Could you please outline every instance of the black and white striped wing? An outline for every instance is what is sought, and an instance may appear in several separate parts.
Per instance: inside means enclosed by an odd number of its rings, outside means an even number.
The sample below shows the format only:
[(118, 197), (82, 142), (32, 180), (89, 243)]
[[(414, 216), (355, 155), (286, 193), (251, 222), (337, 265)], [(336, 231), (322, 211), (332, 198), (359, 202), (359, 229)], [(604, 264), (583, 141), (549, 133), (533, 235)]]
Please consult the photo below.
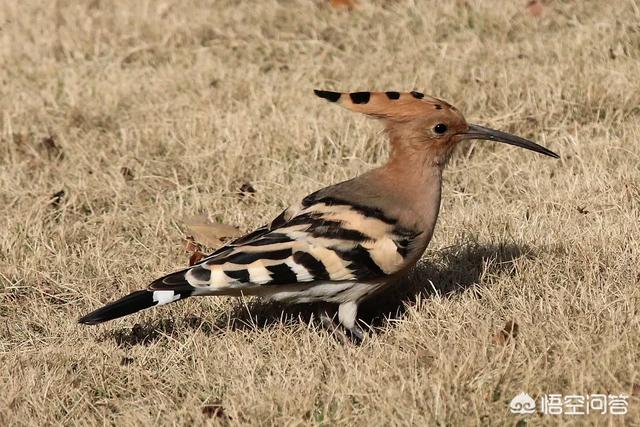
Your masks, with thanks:
[(378, 210), (355, 205), (331, 198), (324, 198), (304, 205), (293, 214), (286, 210), (270, 224), (234, 241), (205, 258), (200, 264), (182, 272), (175, 273), (158, 280), (151, 285), (151, 289), (166, 289), (186, 282), (204, 293), (261, 286), (284, 285), (311, 282), (344, 281), (377, 281), (400, 270), (405, 266), (408, 249), (418, 234), (409, 232), (398, 227), (395, 220), (386, 217)]

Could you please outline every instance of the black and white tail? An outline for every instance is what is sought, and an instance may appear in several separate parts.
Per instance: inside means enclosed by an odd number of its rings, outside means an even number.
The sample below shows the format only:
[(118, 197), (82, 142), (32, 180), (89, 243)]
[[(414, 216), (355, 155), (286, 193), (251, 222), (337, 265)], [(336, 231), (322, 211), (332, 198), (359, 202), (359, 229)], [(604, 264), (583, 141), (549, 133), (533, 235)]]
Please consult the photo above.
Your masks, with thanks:
[(80, 318), (78, 322), (84, 324), (93, 325), (126, 316), (151, 307), (167, 304), (187, 298), (193, 293), (194, 289), (186, 280), (185, 274), (188, 270), (182, 271), (170, 274), (155, 281), (145, 290), (136, 291), (118, 300), (108, 304)]

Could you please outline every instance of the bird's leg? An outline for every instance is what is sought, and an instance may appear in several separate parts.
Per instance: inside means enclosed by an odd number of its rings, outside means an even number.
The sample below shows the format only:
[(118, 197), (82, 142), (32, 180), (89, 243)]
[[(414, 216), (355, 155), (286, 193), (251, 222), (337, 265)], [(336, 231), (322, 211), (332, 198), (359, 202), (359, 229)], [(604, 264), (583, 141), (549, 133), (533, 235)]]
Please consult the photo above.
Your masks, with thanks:
[(349, 340), (355, 344), (360, 344), (364, 338), (364, 331), (356, 324), (357, 312), (358, 307), (356, 302), (351, 301), (340, 304), (338, 311), (338, 319), (344, 330), (345, 334)]
[(358, 344), (362, 341), (364, 335), (361, 329), (355, 324), (355, 316), (357, 312), (357, 306), (353, 303), (346, 303), (353, 305), (348, 305), (343, 308), (343, 304), (339, 306), (336, 320), (336, 310), (332, 304), (322, 304), (317, 310), (317, 314), (322, 328), (326, 330), (342, 343), (345, 344), (351, 343)]
[(330, 332), (334, 332), (340, 325), (335, 320), (336, 315), (335, 310), (328, 303), (323, 303), (318, 307), (317, 312), (318, 317), (321, 325), (324, 329)]

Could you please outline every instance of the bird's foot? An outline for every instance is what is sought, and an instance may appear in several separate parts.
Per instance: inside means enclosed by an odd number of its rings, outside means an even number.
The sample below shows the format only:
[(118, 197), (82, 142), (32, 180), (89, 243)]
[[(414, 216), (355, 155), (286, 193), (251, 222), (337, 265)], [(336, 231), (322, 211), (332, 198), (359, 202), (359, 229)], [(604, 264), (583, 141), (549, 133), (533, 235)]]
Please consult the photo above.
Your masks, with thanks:
[(337, 320), (336, 311), (328, 307), (323, 307), (318, 312), (321, 327), (326, 330), (334, 337), (344, 345), (352, 344), (355, 345), (359, 345), (363, 342), (365, 335), (362, 329), (356, 324), (351, 328), (349, 328), (339, 321)]
[(365, 335), (363, 330), (357, 325), (355, 325), (350, 329), (342, 325), (342, 329), (346, 337), (352, 344), (356, 345), (360, 345), (364, 341)]

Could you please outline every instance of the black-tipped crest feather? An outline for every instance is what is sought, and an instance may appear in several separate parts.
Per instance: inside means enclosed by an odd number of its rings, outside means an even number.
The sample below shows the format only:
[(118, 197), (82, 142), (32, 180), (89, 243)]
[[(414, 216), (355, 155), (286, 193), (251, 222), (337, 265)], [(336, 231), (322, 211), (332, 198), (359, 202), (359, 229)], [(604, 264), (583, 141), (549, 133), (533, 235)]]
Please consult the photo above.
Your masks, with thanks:
[(326, 99), (331, 102), (337, 102), (340, 98), (342, 93), (329, 91), (319, 90), (315, 89), (314, 92), (317, 96)]
[(371, 94), (370, 92), (354, 92), (349, 94), (351, 101), (355, 104), (365, 104), (369, 102)]

